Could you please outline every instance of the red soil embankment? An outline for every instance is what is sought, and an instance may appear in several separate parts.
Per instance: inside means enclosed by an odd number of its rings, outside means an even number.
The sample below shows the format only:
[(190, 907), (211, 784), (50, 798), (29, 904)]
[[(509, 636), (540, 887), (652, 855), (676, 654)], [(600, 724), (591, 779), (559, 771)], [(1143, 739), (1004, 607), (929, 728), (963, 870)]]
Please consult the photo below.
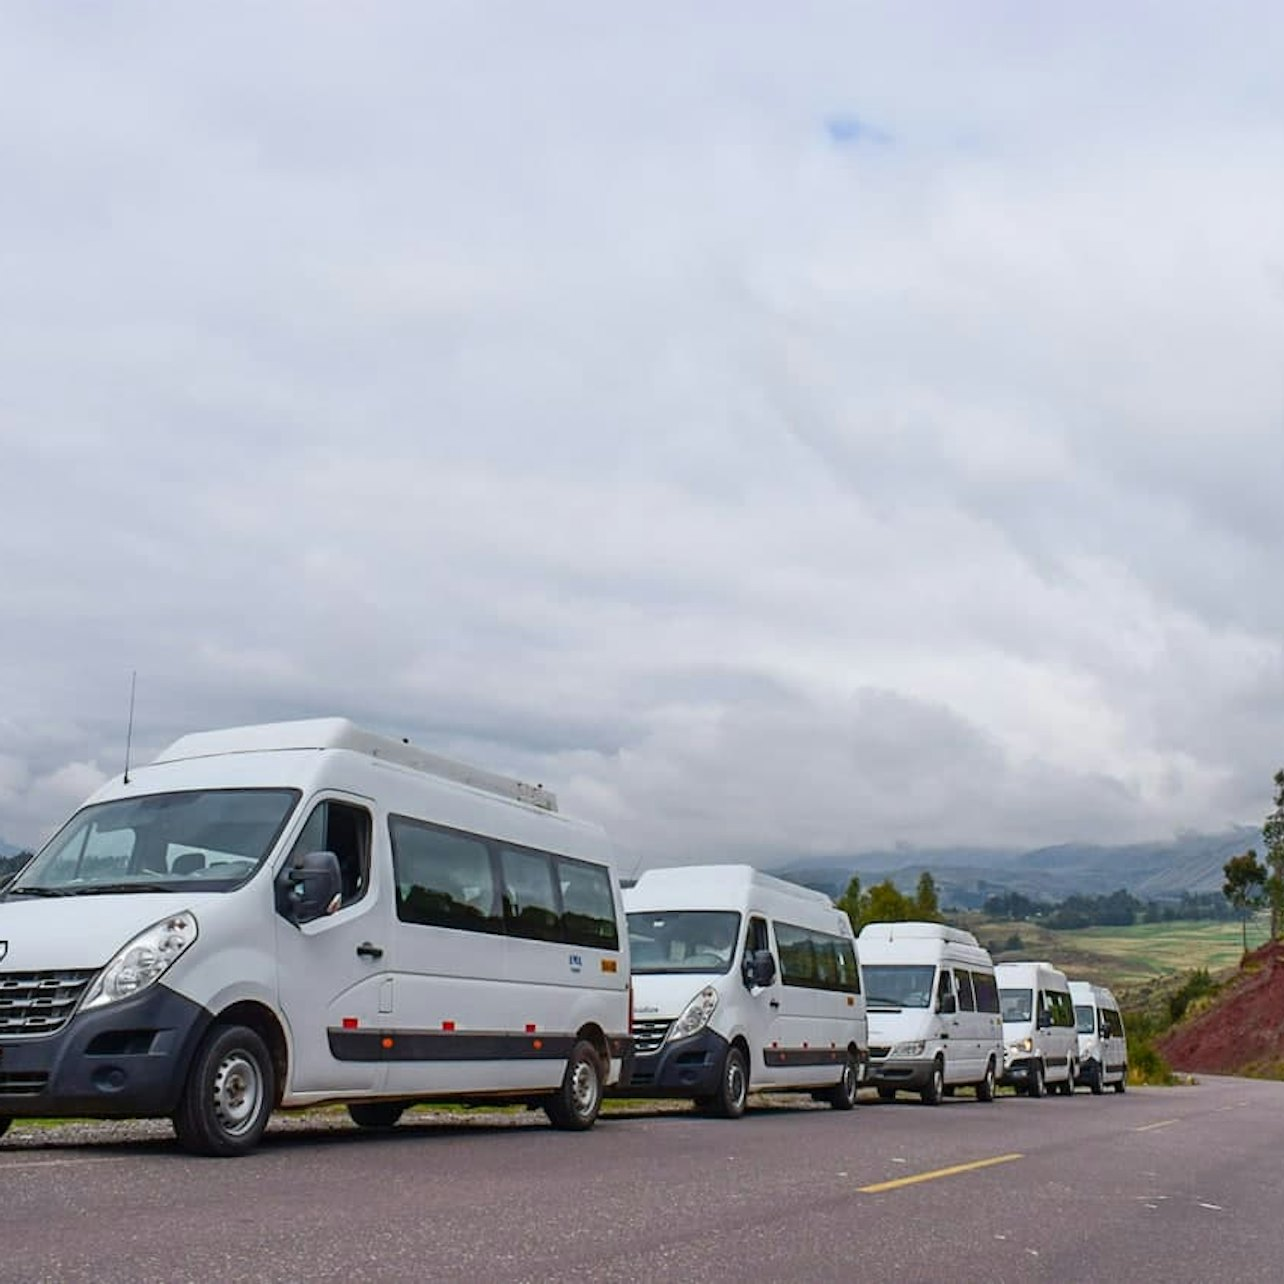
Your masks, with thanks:
[(1246, 956), (1240, 972), (1211, 1006), (1156, 1041), (1157, 1048), (1175, 1069), (1216, 1074), (1234, 1074), (1284, 1065), (1284, 943), (1274, 941)]

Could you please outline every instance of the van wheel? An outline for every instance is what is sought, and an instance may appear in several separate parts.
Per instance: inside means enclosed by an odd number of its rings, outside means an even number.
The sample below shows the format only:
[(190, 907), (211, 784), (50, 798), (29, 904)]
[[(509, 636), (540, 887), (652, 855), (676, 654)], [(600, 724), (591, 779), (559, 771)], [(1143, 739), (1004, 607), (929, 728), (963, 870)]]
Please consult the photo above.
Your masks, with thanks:
[(1126, 1092), (1127, 1086), (1128, 1069), (1125, 1064), (1122, 1071), (1121, 1078), (1114, 1084), (1114, 1089), (1117, 1094), (1122, 1094)]
[(601, 1062), (593, 1045), (586, 1040), (579, 1040), (572, 1049), (562, 1084), (558, 1090), (544, 1102), (544, 1109), (554, 1127), (563, 1130), (579, 1131), (589, 1129), (598, 1117), (603, 1097), (603, 1072)]
[(1102, 1095), (1104, 1090), (1102, 1070), (1100, 1063), (1094, 1061), (1090, 1064), (1087, 1075), (1088, 1083), (1092, 1095)]
[(746, 1109), (748, 1092), (748, 1069), (744, 1053), (739, 1046), (733, 1045), (727, 1049), (717, 1090), (707, 1103), (709, 1112), (719, 1117), (731, 1119), (742, 1117)]
[(1031, 1065), (1028, 1084), (1028, 1095), (1033, 1098), (1043, 1098), (1046, 1094), (1046, 1086), (1042, 1062), (1036, 1061)]
[(347, 1109), (354, 1124), (364, 1129), (391, 1129), (397, 1124), (405, 1109), (404, 1102), (354, 1102), (348, 1104)]
[(881, 1086), (877, 1088), (877, 1093), (880, 1100), (885, 1101), (893, 1101), (896, 1097), (897, 1091), (894, 1087), (886, 1086)]
[(996, 1081), (994, 1063), (991, 1059), (987, 1064), (985, 1074), (982, 1080), (976, 1084), (976, 1097), (979, 1102), (991, 1102), (995, 1099)]
[(859, 1074), (857, 1062), (849, 1055), (844, 1064), (839, 1084), (823, 1097), (834, 1109), (848, 1111), (854, 1108), (857, 1103), (859, 1086)]
[(262, 1038), (248, 1026), (215, 1026), (205, 1038), (194, 1059), (172, 1122), (181, 1145), (192, 1154), (226, 1157), (244, 1155), (257, 1145), (266, 1127), (275, 1099), (275, 1080), (272, 1059)]
[(923, 1104), (934, 1106), (941, 1104), (945, 1091), (943, 1068), (942, 1064), (938, 1059), (933, 1065), (928, 1082), (921, 1091), (920, 1096)]

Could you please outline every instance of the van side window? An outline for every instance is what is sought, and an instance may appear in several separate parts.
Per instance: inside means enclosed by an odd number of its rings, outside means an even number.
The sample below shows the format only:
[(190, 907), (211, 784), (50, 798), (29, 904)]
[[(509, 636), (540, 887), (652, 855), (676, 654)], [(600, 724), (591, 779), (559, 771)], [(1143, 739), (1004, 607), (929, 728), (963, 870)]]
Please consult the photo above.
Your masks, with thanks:
[(507, 932), (511, 935), (546, 941), (564, 941), (561, 912), (555, 887), (551, 859), (545, 854), (536, 850), (500, 847), (500, 854), (503, 888), (504, 919)]
[(1118, 1011), (1111, 1009), (1101, 1009), (1101, 1015), (1104, 1032), (1109, 1037), (1124, 1038), (1125, 1034), (1121, 1017)]
[(955, 969), (955, 976), (958, 999), (958, 1010), (971, 1012), (976, 1010), (976, 1006), (973, 985), (972, 974), (962, 969)]
[(835, 943), (836, 947), (835, 951), (837, 960), (837, 989), (844, 992), (857, 994), (861, 993), (860, 975), (854, 948), (851, 942), (845, 939), (838, 938)]
[(767, 924), (764, 918), (755, 916), (750, 918), (746, 934), (745, 948), (747, 953), (758, 953), (770, 950), (770, 943), (768, 935)]
[(1051, 1014), (1051, 1019), (1053, 1026), (1075, 1028), (1076, 1024), (1073, 1002), (1068, 993), (1057, 991), (1051, 991), (1046, 994), (1047, 1007)]
[(371, 819), (366, 809), (334, 800), (326, 800), (316, 806), (292, 848), (290, 858), (318, 851), (331, 851), (337, 857), (341, 874), (342, 904), (346, 906), (360, 899), (366, 892), (369, 880)]
[(948, 968), (943, 967), (940, 972), (938, 981), (937, 992), (938, 1011), (942, 1000), (954, 994), (951, 973)]
[(566, 940), (571, 944), (610, 950), (619, 949), (618, 930), (610, 876), (605, 867), (558, 856), (555, 860), (560, 887)]
[(402, 922), (487, 932), (502, 932), (502, 922), (496, 910), (494, 881), (488, 848), (483, 841), (470, 835), (393, 815), (389, 820), (395, 878), (397, 916)]
[[(859, 976), (850, 942), (836, 935), (776, 922), (775, 933), (780, 955), (781, 982), (786, 985), (859, 994)], [(842, 952), (845, 947), (847, 953), (845, 959)]]
[(999, 1014), (1001, 1010), (999, 994), (996, 979), (992, 973), (973, 973), (973, 977), (978, 1011), (995, 1014)]

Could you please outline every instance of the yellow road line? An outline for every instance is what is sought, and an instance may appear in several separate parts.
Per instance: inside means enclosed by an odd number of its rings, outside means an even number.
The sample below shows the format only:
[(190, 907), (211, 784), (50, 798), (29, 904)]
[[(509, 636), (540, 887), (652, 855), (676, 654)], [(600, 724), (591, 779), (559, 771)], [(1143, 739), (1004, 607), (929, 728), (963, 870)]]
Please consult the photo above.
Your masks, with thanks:
[(1178, 1123), (1179, 1119), (1169, 1119), (1152, 1123), (1134, 1128), (1133, 1131), (1142, 1132), (1153, 1130), (1169, 1126)]
[(858, 1188), (859, 1193), (877, 1193), (976, 1170), (1024, 1158), (1022, 1153), (1011, 1153), (883, 1182)]

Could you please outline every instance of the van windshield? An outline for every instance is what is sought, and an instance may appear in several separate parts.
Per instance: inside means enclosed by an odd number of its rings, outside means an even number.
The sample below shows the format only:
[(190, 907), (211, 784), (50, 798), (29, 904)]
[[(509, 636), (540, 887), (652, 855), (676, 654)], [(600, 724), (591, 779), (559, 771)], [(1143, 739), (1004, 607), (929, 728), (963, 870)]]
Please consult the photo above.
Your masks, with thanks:
[(1032, 1018), (1032, 989), (1012, 989), (1004, 988), (1000, 990), (1001, 1004), (1001, 1014), (1003, 1022), (1029, 1022)]
[(739, 933), (741, 915), (737, 912), (682, 910), (628, 913), (631, 967), (633, 974), (682, 973), (726, 973), (731, 966)]
[(270, 853), (301, 793), (294, 789), (230, 789), (166, 793), (99, 803), (80, 810), (31, 861), (7, 891), (7, 896), (44, 896), (182, 890), (227, 891), (248, 879)]
[(1096, 1027), (1096, 1015), (1094, 1007), (1090, 1005), (1076, 1005), (1075, 1008), (1077, 1033), (1094, 1034)]
[(865, 965), (862, 969), (866, 991), (867, 1007), (872, 1008), (888, 1009), (909, 1008), (928, 1008), (932, 1001), (936, 969), (934, 965)]

